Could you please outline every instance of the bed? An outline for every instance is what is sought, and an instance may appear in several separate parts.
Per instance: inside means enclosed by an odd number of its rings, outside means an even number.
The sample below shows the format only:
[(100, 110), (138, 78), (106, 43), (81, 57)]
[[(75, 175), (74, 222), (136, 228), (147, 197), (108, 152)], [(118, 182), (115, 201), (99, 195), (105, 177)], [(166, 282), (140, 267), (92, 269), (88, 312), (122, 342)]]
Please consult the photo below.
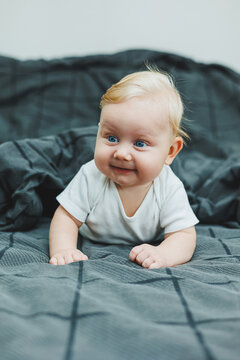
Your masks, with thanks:
[[(94, 360), (170, 360), (240, 360), (240, 134), (240, 75), (228, 68), (217, 64), (203, 64), (177, 55), (142, 49), (111, 54), (46, 60), (22, 61), (4, 56), (0, 57), (0, 272), (0, 326), (1, 360), (40, 360), (44, 359), (69, 360), (81, 359)], [(186, 127), (192, 139), (171, 166), (184, 183), (193, 209), (201, 222), (197, 226), (197, 247), (191, 262), (173, 268), (145, 269), (127, 259), (131, 246), (98, 245), (85, 239), (79, 239), (79, 246), (89, 257), (89, 261), (73, 263), (65, 266), (49, 265), (48, 234), (50, 220), (57, 206), (55, 198), (72, 178), (82, 164), (92, 159), (100, 111), (99, 104), (101, 96), (110, 85), (128, 73), (144, 69), (146, 61), (172, 74), (185, 103)]]

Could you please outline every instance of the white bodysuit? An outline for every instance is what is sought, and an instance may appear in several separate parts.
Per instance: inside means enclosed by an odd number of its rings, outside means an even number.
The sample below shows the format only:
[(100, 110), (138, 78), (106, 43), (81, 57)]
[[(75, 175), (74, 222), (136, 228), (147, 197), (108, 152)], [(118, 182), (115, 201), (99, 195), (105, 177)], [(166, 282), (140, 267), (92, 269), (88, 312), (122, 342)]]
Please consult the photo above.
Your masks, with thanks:
[(83, 223), (80, 228), (80, 232), (82, 236), (100, 243), (119, 244), (137, 244), (156, 241), (160, 238), (161, 231), (164, 229), (166, 233), (182, 230), (198, 223), (198, 220), (191, 209), (186, 192), (182, 183), (174, 173), (169, 166), (165, 165), (160, 173), (154, 181), (143, 201), (133, 217), (128, 217), (125, 213), (118, 191), (114, 182), (108, 178), (97, 169), (94, 159), (81, 167), (79, 171), (61, 194), (57, 198), (58, 202), (73, 216), (78, 220)]

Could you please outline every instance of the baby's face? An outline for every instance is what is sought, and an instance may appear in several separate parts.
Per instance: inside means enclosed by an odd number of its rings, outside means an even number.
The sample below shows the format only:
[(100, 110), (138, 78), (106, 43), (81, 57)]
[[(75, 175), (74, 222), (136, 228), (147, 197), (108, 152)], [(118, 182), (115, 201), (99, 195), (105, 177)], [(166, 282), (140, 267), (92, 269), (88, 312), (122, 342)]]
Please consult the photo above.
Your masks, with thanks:
[(100, 171), (121, 187), (144, 185), (150, 184), (159, 174), (164, 164), (170, 164), (173, 160), (172, 148), (176, 138), (172, 133), (172, 129), (168, 117), (167, 103), (160, 102), (153, 98), (148, 97), (146, 98), (133, 98), (125, 102), (117, 104), (107, 104), (102, 109), (94, 157), (96, 165)]

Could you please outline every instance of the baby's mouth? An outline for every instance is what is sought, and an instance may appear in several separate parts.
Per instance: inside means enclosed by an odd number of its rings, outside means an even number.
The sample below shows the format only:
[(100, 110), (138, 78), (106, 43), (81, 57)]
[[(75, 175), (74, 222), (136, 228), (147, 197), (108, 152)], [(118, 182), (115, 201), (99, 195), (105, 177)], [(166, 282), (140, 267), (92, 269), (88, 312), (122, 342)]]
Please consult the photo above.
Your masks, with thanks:
[(111, 165), (109, 166), (115, 171), (119, 173), (126, 174), (134, 172), (136, 172), (136, 169), (134, 168), (122, 167)]

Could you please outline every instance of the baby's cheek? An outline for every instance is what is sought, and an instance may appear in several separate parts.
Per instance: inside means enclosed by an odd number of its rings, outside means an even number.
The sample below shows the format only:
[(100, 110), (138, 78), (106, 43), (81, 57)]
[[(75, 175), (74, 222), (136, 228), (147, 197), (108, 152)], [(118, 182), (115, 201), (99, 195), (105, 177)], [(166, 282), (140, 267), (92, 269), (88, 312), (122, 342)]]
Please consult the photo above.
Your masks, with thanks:
[(140, 164), (143, 166), (139, 166), (138, 171), (139, 177), (146, 182), (154, 180), (159, 174), (161, 170), (162, 167), (160, 167), (158, 162), (157, 164), (149, 158), (144, 164)]
[(106, 167), (106, 163), (107, 157), (104, 151), (101, 151), (101, 147), (97, 147), (99, 148), (96, 148), (94, 156), (95, 163), (98, 169), (102, 172), (103, 172), (105, 167)]

